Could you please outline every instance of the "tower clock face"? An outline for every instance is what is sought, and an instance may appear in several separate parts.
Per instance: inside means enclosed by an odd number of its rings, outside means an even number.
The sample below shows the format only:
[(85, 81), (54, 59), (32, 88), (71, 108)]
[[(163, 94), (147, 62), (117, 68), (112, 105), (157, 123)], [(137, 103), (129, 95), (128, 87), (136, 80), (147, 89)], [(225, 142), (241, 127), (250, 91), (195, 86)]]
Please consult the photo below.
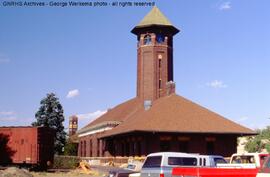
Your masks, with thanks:
[(160, 34), (157, 34), (157, 35), (156, 39), (158, 43), (162, 43), (166, 40), (165, 39), (164, 35)]

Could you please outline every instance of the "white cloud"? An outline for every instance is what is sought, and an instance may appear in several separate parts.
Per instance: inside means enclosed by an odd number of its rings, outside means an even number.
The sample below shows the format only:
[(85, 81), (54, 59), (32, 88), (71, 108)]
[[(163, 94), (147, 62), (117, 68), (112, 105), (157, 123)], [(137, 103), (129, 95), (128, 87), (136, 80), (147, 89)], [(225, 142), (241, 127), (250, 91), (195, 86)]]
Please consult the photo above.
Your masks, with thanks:
[(212, 81), (206, 84), (208, 86), (214, 88), (227, 88), (228, 86), (227, 85), (222, 82), (224, 81), (215, 80), (213, 81)]
[(230, 10), (231, 8), (231, 2), (227, 1), (228, 2), (223, 2), (219, 7), (220, 10)]
[(1, 111), (0, 113), (0, 117), (2, 115), (6, 116), (15, 115), (16, 113), (12, 111)]
[(9, 116), (11, 117), (0, 117), (0, 121), (17, 121), (17, 117), (13, 116)]
[(17, 120), (16, 113), (12, 111), (0, 111), (0, 121), (16, 121)]
[(103, 110), (97, 110), (97, 111), (89, 113), (83, 114), (79, 114), (77, 115), (78, 119), (83, 119), (94, 120), (94, 119), (99, 117), (107, 112), (107, 110), (101, 111)]
[(11, 62), (10, 61), (9, 57), (6, 56), (0, 53), (0, 64), (7, 63)]
[(79, 128), (81, 128), (87, 125), (91, 122), (107, 112), (107, 110), (101, 111), (103, 110), (96, 110), (98, 111), (82, 114), (78, 114), (77, 116), (79, 120), (78, 119)]
[(238, 122), (243, 122), (249, 119), (247, 116), (244, 116), (240, 118), (239, 117)]
[(67, 95), (66, 98), (71, 98), (75, 97), (79, 95), (79, 90), (77, 89), (73, 89), (75, 90), (70, 90)]
[(10, 61), (10, 59), (6, 58), (0, 58), (0, 64), (3, 63), (9, 63)]

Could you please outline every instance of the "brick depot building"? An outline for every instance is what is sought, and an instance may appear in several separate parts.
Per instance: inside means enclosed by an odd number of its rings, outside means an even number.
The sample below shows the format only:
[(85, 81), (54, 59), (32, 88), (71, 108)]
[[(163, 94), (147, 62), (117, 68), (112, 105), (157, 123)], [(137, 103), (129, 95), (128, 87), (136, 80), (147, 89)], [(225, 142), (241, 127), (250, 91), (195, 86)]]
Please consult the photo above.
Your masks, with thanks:
[(155, 6), (131, 32), (137, 36), (137, 93), (136, 97), (121, 104), (112, 109), (77, 132), (79, 139), (79, 144), (78, 155), (82, 157), (115, 156), (137, 156), (146, 155), (153, 152), (170, 151), (209, 154), (217, 154), (225, 156), (229, 156), (236, 151), (237, 143), (237, 137), (242, 136), (255, 134), (255, 132), (231, 121), (187, 99), (175, 94), (175, 85), (173, 81), (173, 36), (179, 32), (159, 10)]

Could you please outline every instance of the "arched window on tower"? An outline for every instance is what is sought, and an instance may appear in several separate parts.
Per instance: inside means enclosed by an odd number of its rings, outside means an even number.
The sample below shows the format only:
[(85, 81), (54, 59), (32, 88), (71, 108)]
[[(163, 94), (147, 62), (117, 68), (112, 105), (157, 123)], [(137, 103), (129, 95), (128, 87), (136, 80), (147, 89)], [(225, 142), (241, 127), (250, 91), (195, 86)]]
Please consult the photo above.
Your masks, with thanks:
[(144, 40), (143, 44), (146, 45), (150, 45), (152, 43), (151, 39), (151, 35), (148, 34), (144, 36)]
[(159, 43), (163, 43), (165, 40), (165, 36), (162, 34), (157, 34), (156, 41)]

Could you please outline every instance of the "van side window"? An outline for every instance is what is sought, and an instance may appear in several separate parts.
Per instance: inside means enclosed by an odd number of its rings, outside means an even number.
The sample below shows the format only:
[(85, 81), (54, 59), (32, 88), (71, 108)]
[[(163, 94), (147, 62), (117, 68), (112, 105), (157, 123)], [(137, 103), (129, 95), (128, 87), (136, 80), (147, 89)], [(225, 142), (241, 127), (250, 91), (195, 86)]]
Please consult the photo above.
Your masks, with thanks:
[(204, 157), (203, 162), (203, 166), (206, 166), (206, 159)]
[(196, 158), (186, 157), (169, 157), (168, 160), (168, 165), (173, 165), (188, 166), (197, 166), (197, 160)]
[(162, 156), (149, 156), (145, 161), (144, 166), (143, 164), (143, 168), (148, 168), (159, 167), (161, 166), (161, 162)]

